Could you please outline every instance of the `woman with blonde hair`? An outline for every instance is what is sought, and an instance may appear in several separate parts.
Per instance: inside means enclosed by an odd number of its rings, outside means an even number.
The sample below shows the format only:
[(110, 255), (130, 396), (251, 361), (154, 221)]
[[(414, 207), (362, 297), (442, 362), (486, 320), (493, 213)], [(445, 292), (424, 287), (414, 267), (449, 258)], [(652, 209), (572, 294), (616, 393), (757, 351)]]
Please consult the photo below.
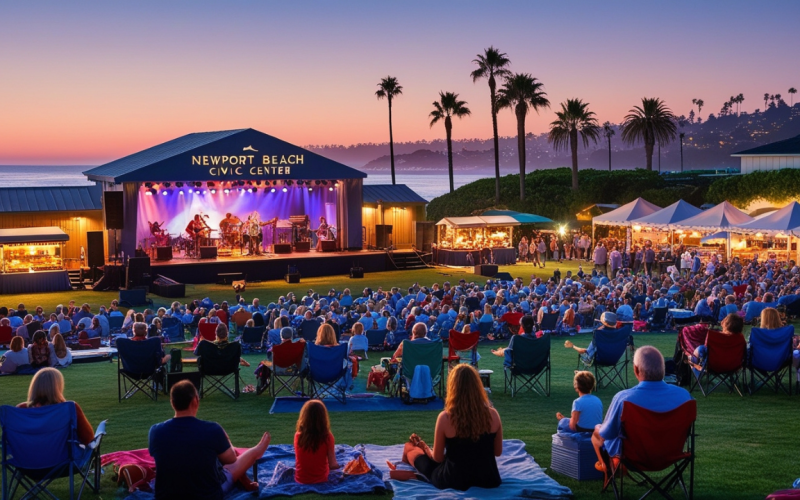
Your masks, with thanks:
[[(34, 375), (30, 383), (27, 401), (17, 405), (18, 408), (35, 408), (63, 403), (67, 401), (63, 394), (65, 384), (63, 376), (59, 371), (54, 368), (43, 368)], [(77, 430), (78, 440), (85, 445), (90, 443), (94, 438), (94, 432), (91, 425), (82, 410), (78, 403), (74, 403), (77, 415)]]
[(72, 357), (71, 350), (67, 347), (62, 335), (60, 333), (56, 333), (53, 337), (52, 341), (55, 355), (55, 367), (64, 367), (69, 366), (72, 362)]
[(56, 322), (49, 327), (48, 332), (48, 338), (52, 341), (56, 335), (60, 334), (60, 328), (57, 322)]
[[(439, 414), (435, 429), (433, 450), (416, 434), (412, 434), (404, 449), (402, 460), (427, 477), (433, 485), (440, 489), (451, 488), (464, 491), (472, 487), (495, 488), (502, 484), (495, 457), (502, 455), (503, 441), (502, 423), (497, 411), (491, 406), (476, 369), (467, 364), (460, 364), (449, 373), (445, 409)], [(393, 463), (388, 462), (392, 478), (402, 480), (414, 478), (414, 471), (398, 471)]]
[(780, 314), (775, 308), (768, 307), (762, 310), (760, 317), (760, 327), (766, 329), (776, 329), (782, 327), (783, 323), (781, 319)]

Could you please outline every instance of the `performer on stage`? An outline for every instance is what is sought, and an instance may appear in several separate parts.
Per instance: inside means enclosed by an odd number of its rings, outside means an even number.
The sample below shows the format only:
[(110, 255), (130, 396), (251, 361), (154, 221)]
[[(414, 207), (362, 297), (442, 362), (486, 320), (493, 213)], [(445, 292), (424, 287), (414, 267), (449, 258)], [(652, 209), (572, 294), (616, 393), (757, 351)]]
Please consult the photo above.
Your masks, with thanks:
[(246, 233), (248, 237), (248, 255), (261, 255), (261, 245), (262, 237), (261, 226), (266, 225), (266, 223), (261, 223), (258, 212), (254, 212), (249, 215), (246, 224), (245, 222)]
[(328, 227), (325, 217), (319, 217), (320, 223), (318, 228), (316, 232), (317, 238), (316, 251), (322, 251), (322, 247), (321, 242), (328, 239)]
[(234, 247), (238, 242), (238, 238), (240, 234), (238, 230), (242, 223), (241, 219), (235, 216), (230, 213), (226, 213), (226, 217), (219, 223), (222, 238), (220, 239), (224, 245), (230, 248)]
[(193, 219), (186, 227), (186, 231), (195, 243), (196, 245), (204, 239), (209, 237), (211, 229), (200, 214), (196, 214)]

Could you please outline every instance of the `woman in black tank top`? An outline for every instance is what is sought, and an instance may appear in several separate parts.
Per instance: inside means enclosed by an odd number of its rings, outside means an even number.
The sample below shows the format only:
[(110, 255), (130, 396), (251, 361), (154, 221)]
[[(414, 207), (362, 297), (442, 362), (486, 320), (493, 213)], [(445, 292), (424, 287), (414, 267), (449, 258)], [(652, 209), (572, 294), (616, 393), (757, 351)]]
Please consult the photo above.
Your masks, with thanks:
[[(492, 488), (500, 486), (501, 482), (495, 457), (502, 455), (502, 425), (498, 413), (491, 407), (477, 371), (471, 365), (461, 364), (451, 371), (448, 378), (447, 397), (444, 410), (437, 419), (433, 450), (414, 433), (404, 448), (403, 461), (413, 466), (439, 489), (451, 488), (464, 491), (472, 487)], [(415, 475), (406, 471), (392, 471), (392, 477), (398, 479), (411, 479)]]

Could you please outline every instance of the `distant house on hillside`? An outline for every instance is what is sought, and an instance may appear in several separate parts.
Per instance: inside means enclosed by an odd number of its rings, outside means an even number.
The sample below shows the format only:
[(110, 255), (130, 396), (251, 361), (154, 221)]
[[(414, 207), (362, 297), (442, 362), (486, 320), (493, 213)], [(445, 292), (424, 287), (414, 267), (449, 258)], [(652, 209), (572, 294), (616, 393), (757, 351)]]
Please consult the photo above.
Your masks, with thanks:
[(800, 135), (792, 138), (776, 142), (734, 153), (730, 156), (741, 158), (741, 174), (747, 174), (755, 171), (774, 170), (789, 168), (800, 168)]

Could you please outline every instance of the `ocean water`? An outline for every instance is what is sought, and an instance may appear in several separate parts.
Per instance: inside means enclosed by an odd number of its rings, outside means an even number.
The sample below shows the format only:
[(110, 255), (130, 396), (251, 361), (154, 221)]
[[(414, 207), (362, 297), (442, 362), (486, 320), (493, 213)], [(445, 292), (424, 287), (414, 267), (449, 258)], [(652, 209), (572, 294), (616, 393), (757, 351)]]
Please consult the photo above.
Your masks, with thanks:
[[(34, 166), (0, 165), (0, 185), (6, 186), (29, 187), (62, 186), (91, 185), (94, 183), (88, 181), (82, 172), (93, 167), (90, 166)], [(449, 182), (447, 174), (406, 174), (401, 172), (396, 174), (396, 182), (406, 185), (422, 197), (429, 201), (449, 191)], [(454, 185), (456, 189), (466, 184), (487, 176), (474, 174), (456, 174), (454, 176)], [(365, 184), (391, 184), (391, 175), (376, 175), (370, 174), (365, 180)]]

